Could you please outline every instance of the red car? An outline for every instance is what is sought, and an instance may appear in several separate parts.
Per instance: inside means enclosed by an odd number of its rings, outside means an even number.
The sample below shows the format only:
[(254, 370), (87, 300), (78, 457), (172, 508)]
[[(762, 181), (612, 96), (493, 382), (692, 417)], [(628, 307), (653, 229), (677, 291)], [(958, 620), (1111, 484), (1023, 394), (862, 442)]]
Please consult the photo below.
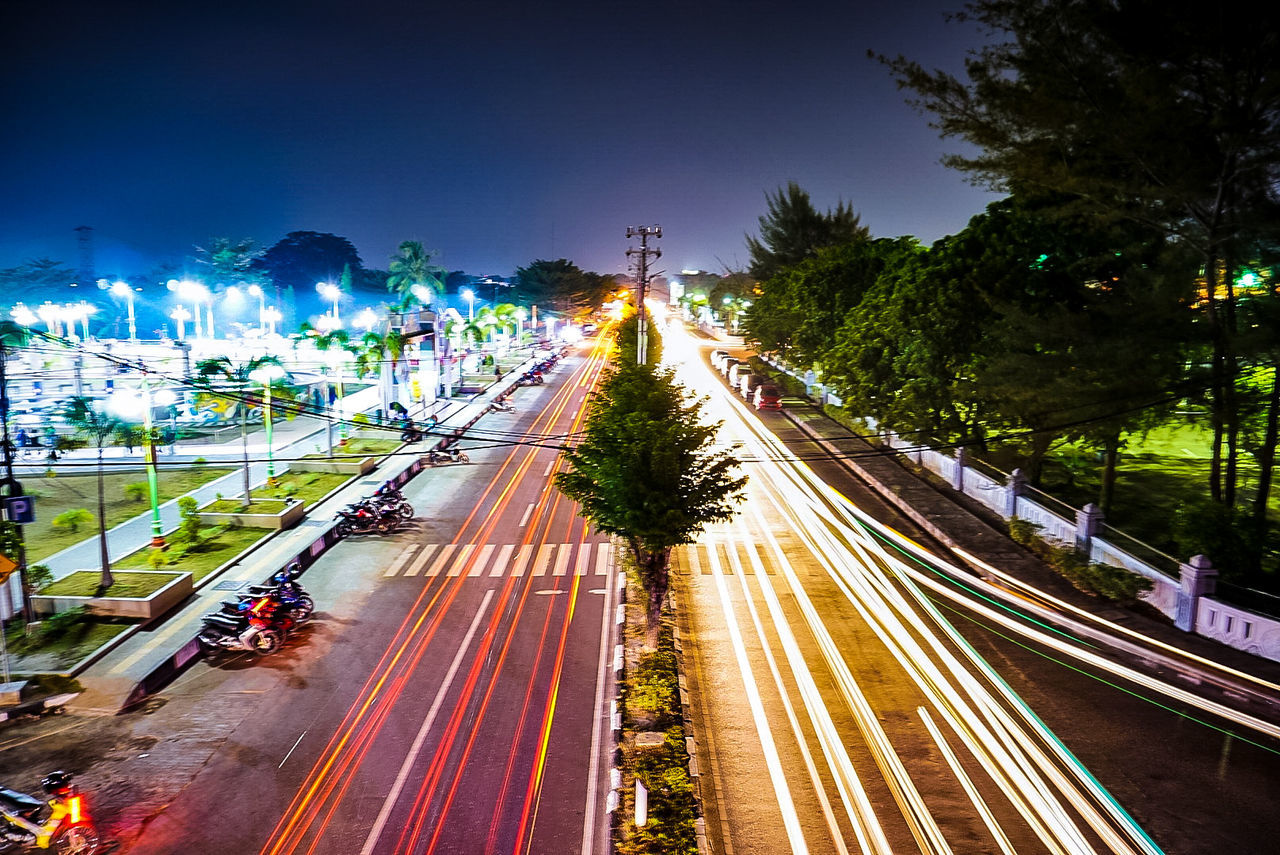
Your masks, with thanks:
[(758, 410), (782, 410), (781, 393), (778, 387), (768, 384), (762, 384), (756, 388), (753, 398), (754, 407)]

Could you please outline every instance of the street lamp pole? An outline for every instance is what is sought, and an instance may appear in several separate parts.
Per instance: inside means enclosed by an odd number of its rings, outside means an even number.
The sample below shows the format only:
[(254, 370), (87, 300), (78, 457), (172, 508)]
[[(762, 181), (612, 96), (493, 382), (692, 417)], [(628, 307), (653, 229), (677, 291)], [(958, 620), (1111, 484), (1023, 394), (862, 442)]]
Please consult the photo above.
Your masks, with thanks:
[(637, 341), (637, 364), (645, 365), (647, 345), (647, 326), (645, 300), (645, 292), (649, 281), (648, 263), (651, 255), (654, 259), (661, 257), (661, 249), (648, 247), (648, 237), (662, 238), (662, 227), (657, 225), (651, 227), (647, 226), (627, 227), (626, 235), (628, 239), (640, 237), (640, 248), (627, 248), (626, 253), (628, 257), (637, 256), (638, 307)]
[(468, 300), (469, 306), (469, 314), (468, 318), (469, 322), (474, 322), (474, 311), (475, 293), (470, 289), (464, 289), (461, 295)]
[(137, 342), (134, 296), (133, 288), (127, 282), (121, 281), (117, 281), (111, 286), (110, 290), (113, 295), (117, 297), (125, 297), (127, 301), (127, 314), (129, 334), (130, 341)]
[(146, 372), (143, 372), (141, 382), (145, 439), (145, 456), (147, 465), (149, 492), (152, 514), (152, 532), (151, 547), (156, 548), (164, 548), (166, 544), (163, 534), (163, 527), (159, 509), (158, 478), (152, 408), (152, 402)]

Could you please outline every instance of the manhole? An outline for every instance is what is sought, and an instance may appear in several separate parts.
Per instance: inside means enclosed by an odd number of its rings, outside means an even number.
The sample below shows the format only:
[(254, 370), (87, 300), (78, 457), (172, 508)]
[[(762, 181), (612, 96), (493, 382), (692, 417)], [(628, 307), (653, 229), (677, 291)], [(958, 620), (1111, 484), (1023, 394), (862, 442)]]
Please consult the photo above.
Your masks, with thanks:
[(216, 590), (227, 591), (238, 590), (244, 583), (236, 581), (224, 581), (216, 584), (213, 589)]

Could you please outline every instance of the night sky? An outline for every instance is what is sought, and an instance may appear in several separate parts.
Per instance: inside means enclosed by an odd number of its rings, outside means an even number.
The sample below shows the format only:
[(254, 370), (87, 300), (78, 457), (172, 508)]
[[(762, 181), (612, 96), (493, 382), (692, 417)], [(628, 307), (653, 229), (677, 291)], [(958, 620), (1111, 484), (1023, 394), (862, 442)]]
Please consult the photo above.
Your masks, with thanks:
[(661, 224), (664, 269), (745, 267), (744, 233), (755, 230), (767, 191), (795, 179), (822, 209), (848, 199), (877, 237), (913, 233), (927, 242), (959, 229), (992, 198), (937, 163), (957, 142), (940, 140), (865, 51), (903, 54), (954, 70), (978, 35), (943, 18), (959, 1), (633, 3), (351, 2), (22, 2), (9, 3), (0, 21), (5, 131), (0, 136), (0, 267), (45, 255), (76, 266), (75, 226), (93, 225), (99, 274), (143, 272), (159, 260), (181, 261), (211, 236), (252, 237), (268, 246), (291, 230), (330, 231), (351, 239), (367, 266), (383, 267), (400, 240), (421, 239), (447, 268), (502, 275), (537, 258), (568, 257), (589, 270), (624, 270), (627, 224)]

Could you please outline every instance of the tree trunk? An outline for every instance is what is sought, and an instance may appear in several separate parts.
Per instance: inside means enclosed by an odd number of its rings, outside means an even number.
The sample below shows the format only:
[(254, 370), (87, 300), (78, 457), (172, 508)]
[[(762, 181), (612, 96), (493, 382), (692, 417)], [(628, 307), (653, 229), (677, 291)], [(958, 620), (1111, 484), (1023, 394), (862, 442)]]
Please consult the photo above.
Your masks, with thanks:
[(1222, 482), (1222, 452), (1225, 428), (1223, 382), (1223, 342), (1217, 302), (1216, 286), (1218, 281), (1216, 251), (1210, 249), (1205, 258), (1206, 304), (1206, 314), (1209, 321), (1213, 352), (1211, 360), (1210, 395), (1210, 415), (1213, 432), (1209, 484), (1211, 497), (1216, 503), (1223, 500)]
[(1113, 501), (1120, 442), (1119, 432), (1104, 437), (1104, 456), (1099, 499), (1099, 507), (1106, 519), (1110, 514)]
[(1025, 468), (1029, 484), (1034, 487), (1039, 487), (1041, 483), (1043, 464), (1044, 460), (1053, 441), (1054, 436), (1045, 430), (1032, 434), (1031, 439), (1032, 448), (1026, 463)]
[(247, 403), (242, 401), (238, 404), (241, 411), (241, 423), (243, 487), (244, 505), (246, 509), (251, 505), (250, 471), (249, 456), (247, 442)]
[(97, 501), (101, 571), (100, 587), (103, 592), (113, 586), (114, 580), (111, 572), (106, 530), (103, 460), (103, 447), (99, 443), (97, 459)]
[(651, 650), (656, 650), (663, 611), (669, 587), (669, 549), (662, 549), (651, 551), (640, 549), (637, 553), (637, 565), (647, 594), (646, 625), (646, 647)]

